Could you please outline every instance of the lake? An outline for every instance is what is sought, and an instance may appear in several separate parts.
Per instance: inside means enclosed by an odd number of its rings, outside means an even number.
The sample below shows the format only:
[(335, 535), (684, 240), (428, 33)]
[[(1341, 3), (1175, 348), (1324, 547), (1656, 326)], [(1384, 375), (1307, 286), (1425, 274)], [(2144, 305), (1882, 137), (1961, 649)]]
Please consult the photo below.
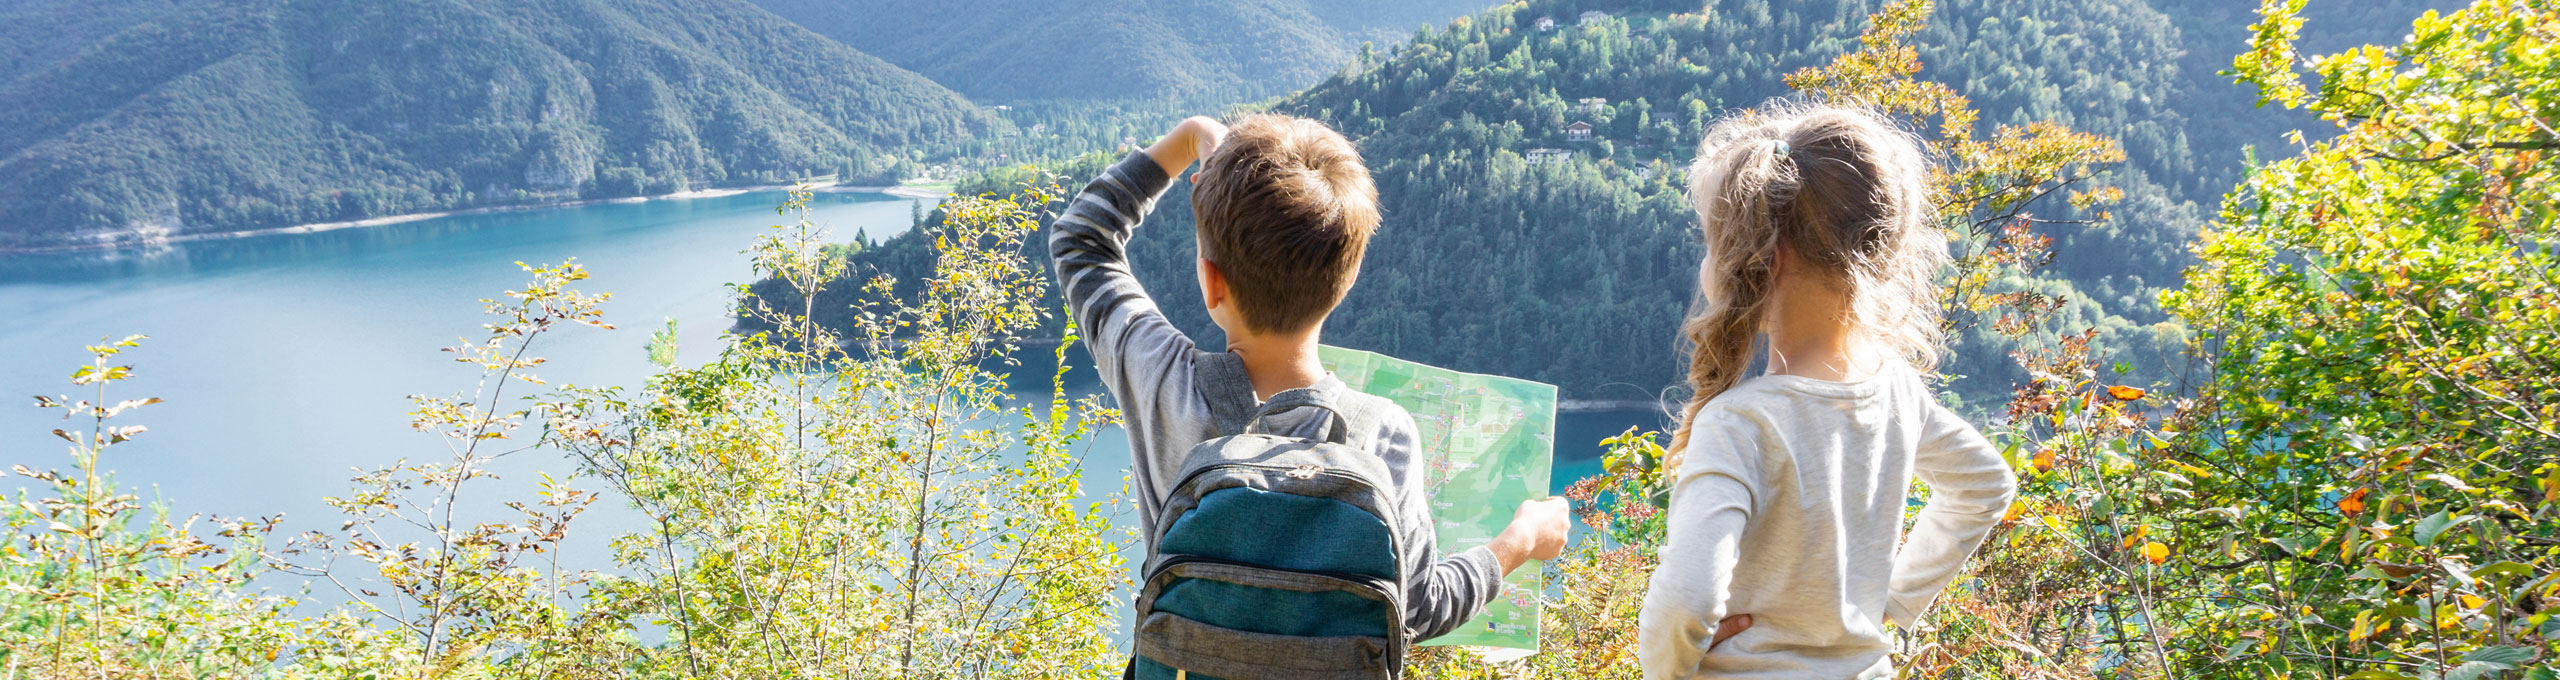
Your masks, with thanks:
[[(468, 392), (478, 374), (438, 350), (480, 335), (480, 303), (527, 281), (514, 262), (557, 263), (573, 256), (594, 275), (581, 289), (613, 293), (605, 314), (620, 330), (573, 328), (542, 337), (533, 353), (552, 360), (535, 372), (555, 383), (635, 385), (651, 372), (642, 344), (666, 318), (678, 321), (682, 362), (712, 359), (719, 333), (729, 327), (730, 284), (751, 278), (744, 249), (776, 216), (782, 192), (756, 192), (722, 197), (600, 204), (444, 217), (368, 228), (187, 243), (146, 255), (53, 254), (0, 257), (0, 396), (0, 466), (66, 469), (72, 462), (49, 430), (63, 426), (57, 415), (31, 407), (28, 396), (70, 394), (69, 374), (87, 360), (83, 345), (136, 333), (152, 336), (123, 359), (135, 367), (135, 379), (116, 387), (109, 399), (155, 396), (167, 400), (118, 421), (151, 428), (134, 442), (113, 448), (105, 461), (124, 485), (170, 503), (175, 513), (243, 517), (287, 514), (286, 531), (334, 526), (334, 512), (319, 499), (348, 492), (352, 468), (445, 457), (439, 438), (408, 429), (409, 394)], [(934, 201), (837, 191), (814, 197), (815, 218), (843, 240), (859, 230), (877, 239), (903, 231)], [(1560, 419), (1556, 489), (1598, 471), (1596, 441), (1636, 424), (1659, 428), (1658, 412), (1569, 412)], [(536, 470), (565, 476), (572, 466), (560, 457), (534, 452), (501, 461), (501, 482), (466, 489), (464, 507), (520, 497)], [(1114, 429), (1096, 442), (1087, 492), (1113, 491), (1125, 470), (1125, 438)], [(608, 527), (634, 526), (633, 515), (609, 500), (591, 511), (571, 548), (602, 545)], [(605, 567), (599, 550), (573, 562)], [(1093, 390), (1089, 370), (1071, 375)]]

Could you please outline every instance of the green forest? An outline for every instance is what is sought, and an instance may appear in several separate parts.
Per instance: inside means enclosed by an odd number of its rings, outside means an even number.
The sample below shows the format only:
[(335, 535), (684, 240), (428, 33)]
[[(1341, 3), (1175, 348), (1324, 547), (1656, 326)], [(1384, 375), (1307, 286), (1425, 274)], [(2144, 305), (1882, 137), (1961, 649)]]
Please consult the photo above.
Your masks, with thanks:
[[(1248, 106), (1320, 118), (1354, 136), (1376, 171), (1387, 216), (1359, 285), (1325, 340), (1428, 362), (1558, 382), (1568, 397), (1651, 400), (1676, 379), (1672, 340), (1699, 254), (1677, 175), (1705, 120), (1777, 95), (1869, 107), (1907, 124), (1936, 158), (1930, 188), (1955, 257), (1941, 284), (1958, 356), (1941, 394), (1962, 404), (2018, 475), (2018, 499), (1925, 621), (1893, 623), (1892, 664), (1909, 678), (2560, 680), (2560, 162), (2560, 8), (2542, 0), (2475, 0), (2466, 6), (2265, 0), (2253, 12), (2187, 0), (1802, 2), (1666, 3), (1519, 1), (1357, 53), (1343, 70), (1300, 93)], [(1085, 456), (1121, 414), (1069, 386), (1072, 345), (1037, 241), (1067, 192), (1178, 109), (1163, 101), (1026, 106), (1070, 139), (994, 133), (981, 150), (1032, 159), (972, 176), (910, 233), (884, 242), (834, 240), (799, 190), (745, 248), (759, 281), (739, 285), (738, 324), (707, 361), (679, 362), (673, 325), (647, 337), (654, 375), (623, 387), (549, 383), (538, 339), (620, 324), (580, 263), (522, 264), (526, 282), (483, 300), (486, 323), (446, 354), (476, 374), (462, 392), (413, 398), (407, 424), (443, 442), (399, 463), (359, 470), (321, 523), (193, 516), (118, 483), (114, 472), (155, 411), (147, 337), (103, 340), (34, 406), (59, 415), (64, 467), (15, 467), (25, 487), (0, 513), (0, 677), (266, 678), (1109, 678), (1128, 660), (1115, 632), (1129, 600), (1127, 492), (1087, 488)], [(1499, 663), (1458, 648), (1425, 648), (1407, 660), (1412, 678), (1636, 678), (1636, 617), (1666, 532), (1664, 436), (1634, 428), (1606, 441), (1601, 474), (1565, 483), (1583, 536), (1546, 570), (1539, 653)], [(1140, 275), (1187, 330), (1207, 331), (1191, 286), (1188, 192), (1178, 185), (1132, 246)], [(612, 569), (562, 568), (568, 537), (611, 531)], [(489, 478), (499, 457), (540, 459), (553, 472), (510, 492)], [(282, 10), (242, 15), (322, 35), (334, 24)], [(110, 18), (64, 21), (66, 33), (124, 35)], [(9, 48), (0, 68), (56, 61), (40, 48)], [(612, 531), (587, 516), (602, 502), (638, 518)], [(161, 48), (225, 33), (160, 32)]]
[(0, 9), (0, 30), (26, 34), (61, 25), (64, 34), (9, 35), (19, 54), (0, 75), (0, 217), (0, 247), (76, 245), (355, 219), (432, 210), (658, 194), (709, 187), (787, 183), (819, 176), (882, 184), (932, 150), (1008, 129), (1003, 119), (931, 81), (819, 36), (739, 0), (545, 0), (534, 2), (316, 2), (86, 3), (47, 0)]

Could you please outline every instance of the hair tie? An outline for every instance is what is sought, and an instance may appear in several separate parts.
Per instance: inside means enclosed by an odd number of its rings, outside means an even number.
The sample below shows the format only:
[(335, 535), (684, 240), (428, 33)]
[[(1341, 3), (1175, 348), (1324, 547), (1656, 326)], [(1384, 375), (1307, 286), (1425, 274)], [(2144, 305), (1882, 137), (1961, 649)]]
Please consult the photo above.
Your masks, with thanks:
[(1775, 155), (1782, 157), (1790, 155), (1791, 151), (1790, 145), (1783, 139), (1773, 140), (1773, 150)]

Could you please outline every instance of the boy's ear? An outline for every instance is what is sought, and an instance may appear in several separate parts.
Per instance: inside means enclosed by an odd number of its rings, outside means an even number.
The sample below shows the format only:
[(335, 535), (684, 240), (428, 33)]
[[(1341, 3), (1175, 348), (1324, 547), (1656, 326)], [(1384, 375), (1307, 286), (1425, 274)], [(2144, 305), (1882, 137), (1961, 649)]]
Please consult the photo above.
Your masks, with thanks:
[(1197, 258), (1196, 265), (1204, 307), (1211, 310), (1219, 308), (1229, 295), (1227, 282), (1223, 274), (1214, 263), (1204, 258)]

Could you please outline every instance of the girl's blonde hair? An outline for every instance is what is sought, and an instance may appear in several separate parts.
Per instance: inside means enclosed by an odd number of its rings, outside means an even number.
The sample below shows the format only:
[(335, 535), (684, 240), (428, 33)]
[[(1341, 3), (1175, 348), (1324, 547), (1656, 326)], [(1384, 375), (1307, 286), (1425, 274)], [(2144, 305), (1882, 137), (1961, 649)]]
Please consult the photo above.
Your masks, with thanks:
[(1781, 102), (1724, 119), (1709, 131), (1689, 172), (1689, 197), (1700, 216), (1706, 252), (1699, 271), (1700, 300), (1681, 328), (1685, 342), (1692, 346), (1688, 382), (1692, 390), (1671, 445), (1674, 461), (1687, 445), (1698, 414), (1708, 401), (1736, 385), (1751, 365), (1769, 299), (1775, 289), (1775, 264), (1782, 245), (1801, 262), (1828, 274), (1849, 299), (1854, 328), (1869, 341), (1886, 348), (1924, 374), (1935, 369), (1943, 336), (1933, 278), (1947, 260), (1947, 240), (1934, 218), (1927, 187), (1929, 167), (1917, 139), (1873, 112), (1836, 106)]

